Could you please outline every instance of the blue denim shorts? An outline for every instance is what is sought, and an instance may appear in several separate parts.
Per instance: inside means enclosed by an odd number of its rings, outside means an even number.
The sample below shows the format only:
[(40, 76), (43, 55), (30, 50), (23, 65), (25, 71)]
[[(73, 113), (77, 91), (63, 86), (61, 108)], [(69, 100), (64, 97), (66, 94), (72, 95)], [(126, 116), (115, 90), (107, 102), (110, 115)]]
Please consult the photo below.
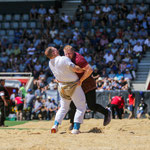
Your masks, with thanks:
[(130, 110), (130, 111), (134, 111), (134, 106), (132, 105), (129, 106)]

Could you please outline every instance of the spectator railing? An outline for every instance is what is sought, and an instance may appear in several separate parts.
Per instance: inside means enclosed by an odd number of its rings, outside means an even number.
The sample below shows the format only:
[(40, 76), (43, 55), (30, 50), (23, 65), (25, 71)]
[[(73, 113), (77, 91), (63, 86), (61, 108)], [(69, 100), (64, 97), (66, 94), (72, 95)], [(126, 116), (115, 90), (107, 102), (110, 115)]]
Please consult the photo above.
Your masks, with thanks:
[[(19, 80), (17, 81), (22, 80), (27, 80), (27, 83), (25, 85), (25, 89), (28, 90), (28, 89), (33, 87), (33, 83), (34, 77), (32, 77), (32, 73), (30, 72), (0, 72), (0, 79), (5, 79), (6, 80), (6, 85), (7, 87), (7, 84), (8, 83), (8, 86), (10, 85), (11, 86), (12, 85), (13, 87), (13, 84), (10, 84), (10, 81), (11, 79), (14, 83), (14, 81)], [(17, 86), (18, 89), (20, 85), (19, 84), (15, 86)], [(7, 82), (7, 80), (8, 81), (9, 79), (9, 82)]]
[(145, 85), (145, 90), (150, 90), (150, 69), (149, 71)]
[[(16, 75), (14, 76), (19, 75), (17, 76), (22, 75), (29, 75), (31, 78), (32, 74), (31, 72), (0, 72), (0, 76), (5, 76), (3, 75), (7, 76), (7, 75), (9, 76)], [(2, 77), (0, 77), (0, 78), (4, 78)]]

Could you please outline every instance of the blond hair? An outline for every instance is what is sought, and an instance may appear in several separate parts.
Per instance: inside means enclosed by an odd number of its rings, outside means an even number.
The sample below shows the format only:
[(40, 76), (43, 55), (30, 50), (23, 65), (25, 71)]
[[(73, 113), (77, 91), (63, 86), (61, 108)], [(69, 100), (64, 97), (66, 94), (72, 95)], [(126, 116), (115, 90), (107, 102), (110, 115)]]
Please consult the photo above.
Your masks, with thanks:
[(63, 50), (72, 50), (73, 51), (74, 50), (72, 46), (68, 45), (66, 45)]

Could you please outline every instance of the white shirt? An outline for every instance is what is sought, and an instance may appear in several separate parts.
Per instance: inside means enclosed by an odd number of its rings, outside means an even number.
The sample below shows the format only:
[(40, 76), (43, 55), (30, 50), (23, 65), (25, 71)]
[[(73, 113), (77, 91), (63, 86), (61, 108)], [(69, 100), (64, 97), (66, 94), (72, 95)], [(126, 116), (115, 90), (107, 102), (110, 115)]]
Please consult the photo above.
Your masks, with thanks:
[(87, 61), (89, 64), (92, 60), (91, 56), (87, 57), (89, 56), (85, 56), (86, 61)]
[(50, 21), (51, 19), (50, 15), (49, 17), (48, 15), (45, 19), (46, 21)]
[(36, 100), (35, 105), (35, 110), (36, 110), (41, 107), (42, 107), (42, 103)]
[(132, 79), (132, 77), (130, 73), (125, 73), (124, 76), (125, 79)]
[(103, 9), (103, 13), (104, 11), (106, 13), (111, 11), (111, 8), (109, 7), (103, 7), (102, 11)]
[(55, 77), (58, 81), (67, 82), (77, 81), (79, 79), (76, 73), (73, 72), (70, 68), (70, 66), (74, 65), (68, 57), (64, 56), (59, 56), (55, 57), (56, 58), (50, 60), (49, 62), (49, 66)]
[(53, 39), (58, 32), (55, 30), (51, 30), (50, 33), (50, 34)]
[(30, 55), (34, 55), (35, 51), (35, 48), (33, 47), (34, 48), (30, 47), (27, 49), (28, 54)]
[(40, 65), (35, 65), (34, 68), (36, 71), (40, 71), (42, 66), (39, 64)]
[(114, 58), (112, 54), (108, 55), (107, 52), (104, 56), (104, 57), (106, 61), (106, 63), (110, 62), (111, 60), (112, 62)]
[(87, 52), (87, 48), (85, 48), (81, 47), (79, 50), (79, 52), (81, 55)]
[(56, 13), (55, 12), (55, 10), (53, 9), (49, 9), (49, 13), (52, 14)]
[(136, 18), (136, 14), (135, 13), (131, 14), (131, 13), (127, 15), (127, 19), (132, 20)]
[(137, 42), (137, 40), (135, 39), (130, 39), (129, 41), (132, 46), (136, 44)]
[(55, 89), (57, 85), (57, 83), (50, 82), (49, 85), (50, 90), (55, 90)]
[(150, 46), (150, 40), (148, 39), (147, 38), (144, 42), (144, 44), (148, 46), (149, 48)]
[(62, 16), (61, 18), (65, 23), (69, 23), (70, 21), (69, 22), (69, 18), (66, 14), (65, 16)]
[(46, 13), (46, 9), (44, 8), (39, 8), (38, 13), (41, 15), (45, 15)]
[(140, 45), (143, 45), (144, 41), (144, 39), (139, 39), (138, 38), (137, 43), (140, 42)]
[(100, 14), (101, 11), (99, 10), (95, 10), (95, 12), (97, 15)]
[(140, 45), (141, 46), (135, 45), (133, 48), (134, 51), (137, 52), (142, 52), (142, 46)]
[(113, 43), (118, 44), (122, 44), (122, 40), (118, 38), (116, 38), (113, 42)]

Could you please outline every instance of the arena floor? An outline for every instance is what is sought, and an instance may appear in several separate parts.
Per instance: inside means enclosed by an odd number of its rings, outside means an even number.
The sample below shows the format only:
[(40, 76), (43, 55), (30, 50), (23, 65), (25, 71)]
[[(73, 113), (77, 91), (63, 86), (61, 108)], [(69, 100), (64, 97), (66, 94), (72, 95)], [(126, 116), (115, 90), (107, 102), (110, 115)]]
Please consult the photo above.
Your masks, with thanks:
[(104, 127), (102, 125), (104, 120), (100, 119), (91, 119), (89, 120), (84, 120), (84, 124), (81, 127), (81, 134), (75, 135), (70, 134), (68, 129), (69, 125), (69, 121), (65, 120), (59, 128), (58, 133), (54, 134), (50, 134), (50, 129), (53, 124), (53, 121), (47, 121), (29, 122), (24, 124), (6, 128), (0, 130), (0, 150), (58, 150), (150, 150), (150, 120), (146, 119), (142, 119), (138, 120), (135, 119), (131, 120), (126, 119), (120, 120), (113, 120), (108, 126)]

